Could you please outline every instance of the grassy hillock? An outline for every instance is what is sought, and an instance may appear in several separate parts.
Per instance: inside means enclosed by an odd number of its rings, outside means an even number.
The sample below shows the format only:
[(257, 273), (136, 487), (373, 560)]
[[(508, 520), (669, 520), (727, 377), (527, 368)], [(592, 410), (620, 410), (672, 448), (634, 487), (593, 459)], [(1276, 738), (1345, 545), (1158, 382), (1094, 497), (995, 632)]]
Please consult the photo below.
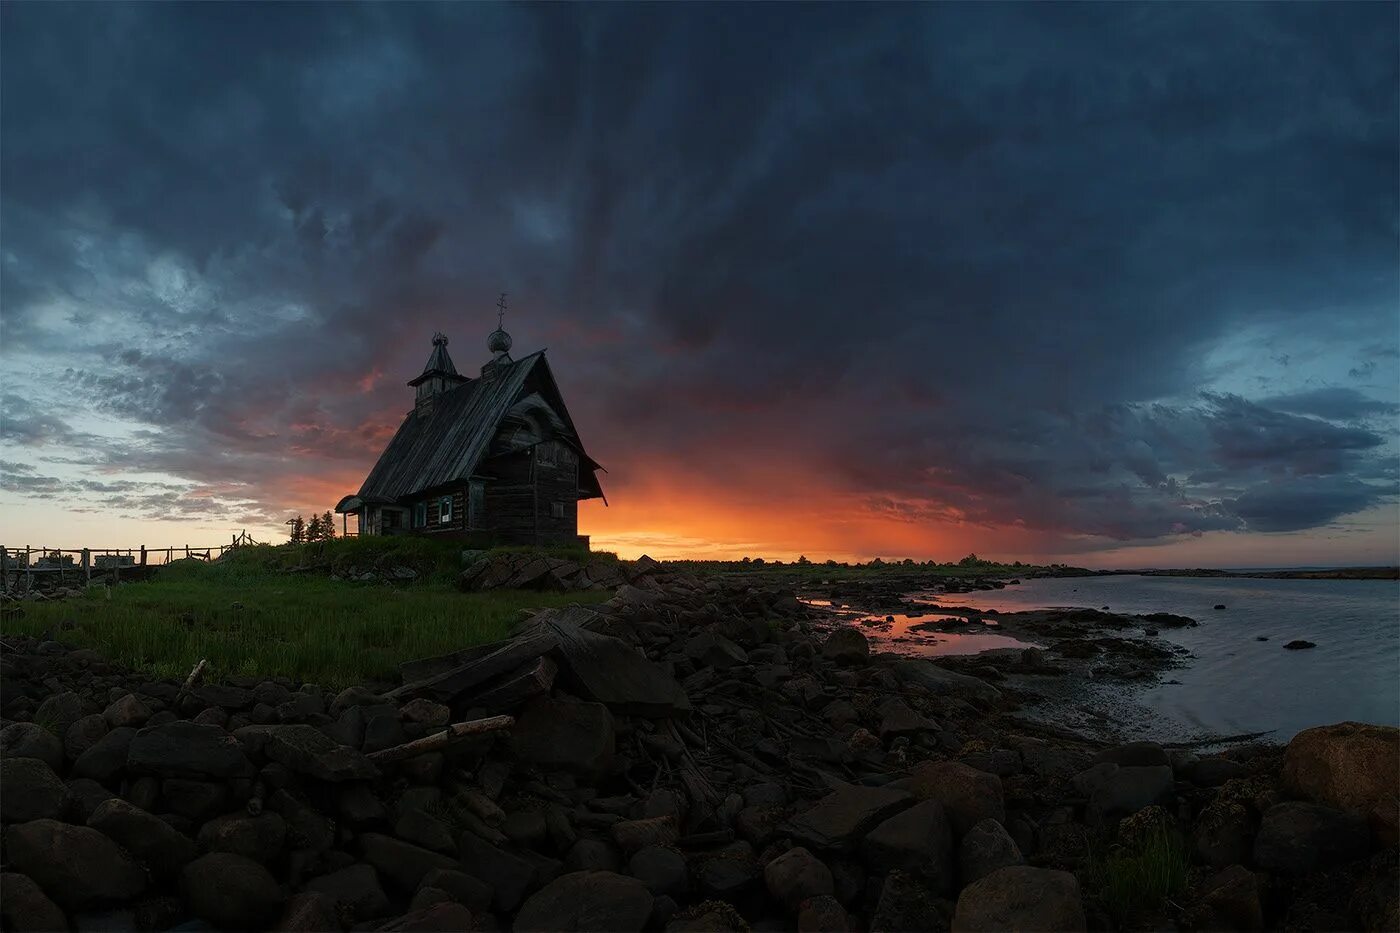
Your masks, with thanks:
[[(241, 548), (217, 562), (181, 561), (161, 569), (151, 581), (89, 590), (83, 598), (23, 604), (23, 615), (4, 622), (4, 632), (37, 636), (49, 630), (64, 643), (90, 648), (122, 665), (163, 677), (183, 677), (198, 660), (208, 659), (211, 679), (235, 675), (288, 677), (336, 688), (377, 679), (392, 679), (400, 662), (501, 639), (524, 610), (606, 599), (608, 592), (562, 594), (515, 591), (460, 593), (452, 585), (460, 563), (460, 546), (423, 538), (344, 539), (314, 544)], [(330, 574), (355, 569), (384, 570), (406, 566), (420, 575), (412, 584), (397, 586), (332, 579)]]

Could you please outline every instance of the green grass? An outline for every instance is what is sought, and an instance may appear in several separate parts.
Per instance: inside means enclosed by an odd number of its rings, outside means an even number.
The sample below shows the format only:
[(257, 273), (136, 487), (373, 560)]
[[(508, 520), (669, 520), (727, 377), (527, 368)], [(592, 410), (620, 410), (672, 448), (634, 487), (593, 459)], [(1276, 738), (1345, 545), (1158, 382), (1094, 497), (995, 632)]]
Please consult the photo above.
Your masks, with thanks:
[[(394, 679), (397, 663), (501, 639), (520, 617), (520, 610), (601, 601), (609, 592), (559, 594), (516, 591), (461, 593), (442, 580), (447, 573), (439, 552), (416, 546), (392, 551), (388, 564), (410, 564), (409, 556), (439, 568), (424, 581), (401, 587), (330, 580), (328, 575), (278, 573), (276, 567), (298, 565), (291, 548), (254, 548), (235, 560), (171, 565), (149, 582), (121, 584), (109, 592), (93, 588), (81, 599), (23, 604), (24, 616), (4, 622), (5, 634), (39, 635), (52, 629), (65, 644), (91, 648), (118, 664), (165, 678), (183, 678), (200, 659), (208, 659), (210, 680), (231, 676), (284, 676), (334, 689), (365, 681)], [(368, 569), (384, 549), (345, 548), (334, 556), (348, 567), (357, 559)], [(62, 621), (71, 619), (77, 627), (60, 632)]]
[(1150, 919), (1165, 907), (1169, 899), (1185, 890), (1188, 881), (1189, 857), (1179, 832), (1167, 827), (1158, 827), (1148, 834), (1140, 847), (1134, 850), (1110, 852), (1106, 855), (1091, 855), (1085, 877), (1086, 889), (1102, 903), (1117, 927), (1122, 928), (1135, 919)]

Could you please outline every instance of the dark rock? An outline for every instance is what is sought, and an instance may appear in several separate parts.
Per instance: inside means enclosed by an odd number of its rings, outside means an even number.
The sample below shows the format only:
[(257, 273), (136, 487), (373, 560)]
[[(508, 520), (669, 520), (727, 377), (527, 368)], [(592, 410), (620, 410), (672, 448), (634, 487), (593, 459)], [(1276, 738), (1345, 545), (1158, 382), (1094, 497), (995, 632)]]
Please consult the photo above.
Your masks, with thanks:
[(146, 888), (146, 873), (111, 839), (94, 829), (69, 825), (46, 818), (12, 826), (6, 834), (5, 845), (11, 866), (36, 881), (48, 896), (68, 910), (78, 910), (126, 901), (140, 894)]
[(108, 722), (99, 714), (91, 714), (80, 718), (71, 725), (65, 734), (63, 741), (63, 750), (68, 761), (75, 761), (86, 751), (102, 739), (109, 730)]
[(956, 931), (1025, 930), (1050, 931), (1082, 931), (1087, 928), (1077, 880), (1069, 872), (1023, 866), (1001, 868), (964, 888), (958, 898), (951, 928)]
[(838, 900), (831, 896), (818, 896), (805, 901), (800, 905), (796, 925), (797, 933), (848, 933), (852, 928), (849, 916)]
[(851, 850), (867, 832), (892, 814), (911, 805), (914, 800), (908, 792), (894, 789), (847, 785), (822, 799), (809, 809), (791, 819), (785, 828), (795, 842), (813, 849)]
[(996, 775), (974, 769), (960, 762), (944, 760), (924, 762), (912, 769), (906, 784), (916, 797), (941, 803), (956, 836), (961, 837), (974, 825), (984, 819), (1005, 820), (1005, 810), (1001, 780)]
[(667, 846), (653, 845), (638, 850), (629, 860), (629, 874), (642, 881), (653, 895), (681, 895), (688, 889), (689, 875), (686, 860), (678, 850)]
[(561, 768), (590, 777), (600, 776), (610, 770), (615, 754), (615, 735), (612, 715), (603, 704), (561, 701), (548, 697), (539, 697), (524, 707), (511, 733), (511, 742), (519, 760), (546, 768)]
[(1121, 767), (1111, 763), (1102, 763), (1076, 775), (1073, 782), (1077, 790), (1088, 795), (1086, 814), (1091, 825), (1100, 826), (1108, 825), (1153, 804), (1169, 804), (1174, 798), (1174, 775), (1170, 765), (1138, 766)]
[(768, 862), (764, 869), (764, 877), (769, 894), (790, 912), (796, 911), (803, 902), (810, 898), (832, 894), (834, 890), (833, 876), (829, 868), (806, 848), (795, 847)]
[(288, 699), (277, 705), (276, 710), (277, 718), (284, 723), (300, 723), (311, 717), (325, 714), (325, 699), (320, 695), (308, 693), (294, 693)]
[(899, 933), (916, 930), (947, 930), (952, 904), (937, 895), (923, 879), (897, 869), (886, 876), (880, 890), (880, 895), (869, 925), (870, 933)]
[(381, 933), (453, 933), (473, 929), (473, 916), (470, 910), (459, 904), (448, 902), (442, 902), (410, 912), (375, 929)]
[(337, 792), (337, 811), (343, 819), (353, 824), (373, 823), (385, 819), (387, 812), (385, 806), (374, 794), (366, 783), (355, 782), (341, 784)]
[(68, 924), (63, 912), (28, 875), (12, 872), (0, 873), (0, 916), (5, 930), (17, 933), (39, 933), (46, 931), (68, 931)]
[(948, 670), (926, 659), (910, 658), (895, 662), (893, 666), (896, 675), (906, 684), (920, 686), (933, 695), (966, 698), (992, 704), (1001, 696), (1000, 691), (978, 678)]
[(513, 926), (516, 933), (553, 933), (557, 931), (642, 931), (652, 912), (653, 896), (639, 880), (609, 872), (576, 872), (560, 876), (530, 897), (520, 909)]
[(421, 697), (412, 700), (400, 707), (399, 711), (401, 719), (427, 726), (445, 726), (451, 722), (451, 709), (447, 705), (434, 702), (426, 698)]
[(1271, 807), (1264, 813), (1254, 845), (1254, 861), (1260, 868), (1286, 875), (1304, 875), (1366, 856), (1369, 849), (1369, 832), (1365, 818), (1357, 814), (1305, 802), (1285, 802)]
[(25, 757), (0, 759), (0, 821), (7, 823), (21, 823), (42, 819), (57, 819), (63, 815), (68, 799), (68, 790), (56, 773), (42, 759)]
[(125, 727), (139, 727), (145, 724), (152, 714), (150, 707), (134, 694), (128, 693), (108, 705), (101, 715), (108, 726), (112, 728)]
[(420, 888), (429, 887), (444, 891), (454, 900), (469, 907), (474, 913), (484, 913), (490, 909), (493, 898), (493, 891), (489, 885), (477, 878), (462, 871), (446, 869), (433, 869), (423, 876)]
[(67, 782), (69, 799), (74, 811), (75, 820), (84, 824), (99, 804), (108, 799), (113, 799), (116, 795), (95, 781), (85, 778), (77, 778)]
[(325, 894), (337, 904), (346, 907), (356, 919), (363, 920), (386, 915), (390, 908), (390, 901), (381, 886), (375, 868), (362, 862), (311, 880), (305, 886), (305, 890)]
[(136, 734), (136, 729), (122, 727), (113, 729), (85, 751), (74, 763), (72, 770), (73, 776), (88, 778), (103, 784), (111, 782), (126, 768), (131, 744)]
[(787, 796), (786, 792), (781, 784), (770, 782), (751, 784), (743, 788), (742, 793), (743, 801), (746, 806), (771, 807), (781, 807), (787, 805)]
[(1243, 777), (1247, 774), (1247, 768), (1238, 762), (1224, 757), (1207, 757), (1193, 762), (1182, 770), (1182, 776), (1191, 783), (1200, 787), (1218, 787), (1230, 780)]
[(275, 929), (281, 933), (322, 933), (341, 930), (341, 925), (335, 901), (330, 896), (314, 891), (304, 891), (289, 898)]
[(394, 834), (400, 838), (431, 850), (449, 853), (455, 852), (455, 844), (452, 833), (446, 825), (418, 809), (411, 809), (403, 813), (394, 824)]
[(288, 848), (303, 849), (319, 852), (329, 849), (335, 844), (334, 825), (331, 820), (300, 798), (284, 790), (278, 790), (269, 797), (267, 804), (270, 809), (280, 814), (286, 822)]
[(845, 626), (836, 629), (825, 639), (821, 650), (824, 657), (842, 664), (861, 664), (869, 659), (870, 649), (868, 640), (864, 633), (853, 627)]
[(34, 712), (33, 721), (45, 727), (55, 736), (64, 736), (71, 725), (83, 716), (83, 705), (80, 695), (71, 691), (48, 695)]
[(421, 785), (434, 785), (438, 783), (445, 765), (445, 755), (440, 752), (431, 752), (418, 755), (398, 763), (397, 767), (399, 775), (410, 782)]
[(1264, 916), (1258, 881), (1254, 873), (1241, 865), (1232, 865), (1218, 872), (1201, 884), (1197, 896), (1198, 901), (1211, 913), (1201, 926), (1206, 929), (1219, 929), (1243, 931), (1258, 931), (1264, 929)]
[(472, 833), (464, 831), (458, 839), (458, 852), (461, 865), (443, 866), (459, 868), (487, 883), (494, 889), (494, 908), (503, 913), (510, 913), (516, 909), (529, 891), (539, 884), (540, 864), (513, 852), (494, 846)]
[(204, 855), (185, 866), (181, 874), (181, 890), (192, 912), (220, 929), (233, 930), (262, 929), (280, 914), (283, 903), (283, 894), (274, 878), (261, 864), (249, 858), (228, 852), (216, 852)]
[(1145, 767), (1171, 764), (1166, 752), (1158, 743), (1139, 741), (1107, 749), (1094, 756), (1093, 764), (1110, 763), (1125, 767)]
[(616, 847), (605, 841), (585, 838), (579, 840), (570, 848), (565, 856), (563, 867), (565, 872), (592, 871), (619, 871), (621, 866), (621, 858)]
[(402, 723), (395, 708), (388, 705), (362, 708), (365, 722), (362, 749), (366, 754), (400, 745), (407, 740)]
[(329, 782), (372, 779), (378, 776), (378, 770), (365, 756), (355, 749), (339, 744), (312, 726), (303, 724), (273, 726), (251, 726), (237, 731), (240, 741), (245, 733), (260, 731), (265, 735), (264, 754), (270, 759), (280, 763), (296, 772)]
[(1282, 646), (1287, 650), (1298, 650), (1314, 648), (1316, 644), (1310, 641), (1300, 639), (1291, 641)]
[(1223, 867), (1247, 860), (1250, 856), (1256, 829), (1255, 820), (1248, 808), (1238, 800), (1219, 795), (1202, 810), (1192, 828), (1192, 845), (1198, 859), (1209, 865)]
[(99, 805), (88, 821), (88, 825), (113, 839), (140, 861), (148, 865), (157, 876), (172, 876), (193, 859), (198, 851), (194, 842), (157, 817), (133, 806), (121, 798), (113, 798)]
[(236, 738), (217, 727), (180, 720), (142, 729), (130, 740), (126, 767), (135, 773), (151, 773), (164, 776), (228, 778), (251, 773), (252, 769)]
[(182, 778), (168, 778), (161, 783), (161, 794), (166, 808), (198, 824), (228, 809), (229, 797), (228, 784), (221, 782), (198, 781)]
[(954, 889), (953, 840), (949, 821), (941, 803), (928, 799), (891, 816), (865, 836), (860, 845), (862, 859), (873, 873), (883, 873), (896, 869), (924, 876), (938, 893), (949, 893)]
[(732, 901), (758, 884), (762, 874), (762, 869), (755, 857), (751, 846), (745, 842), (737, 842), (707, 854), (698, 860), (695, 867), (695, 878), (698, 886), (703, 894), (723, 900)]
[(359, 836), (359, 844), (364, 860), (374, 867), (394, 888), (406, 894), (415, 891), (426, 874), (435, 869), (456, 869), (460, 867), (456, 860), (440, 853), (434, 852), (389, 836), (376, 833), (364, 833)]
[(143, 776), (127, 783), (123, 797), (129, 802), (139, 808), (149, 812), (154, 810), (159, 802), (160, 783), (157, 778), (150, 776)]
[(42, 761), (55, 771), (63, 767), (65, 749), (64, 742), (52, 732), (34, 723), (25, 722), (11, 724), (0, 731), (0, 758), (30, 758)]
[(685, 645), (685, 654), (699, 666), (708, 666), (723, 670), (748, 663), (748, 656), (745, 650), (727, 638), (713, 631), (706, 631), (692, 637)]
[(985, 819), (977, 823), (963, 836), (958, 849), (958, 861), (961, 884), (965, 886), (974, 882), (1001, 868), (1022, 864), (1023, 860), (1020, 849), (1002, 824), (992, 819)]
[(247, 709), (254, 704), (254, 695), (251, 690), (218, 684), (206, 684), (194, 689), (193, 696), (201, 705), (207, 707), (217, 707), (232, 711)]
[(286, 838), (286, 822), (279, 814), (272, 812), (263, 812), (255, 816), (244, 813), (229, 814), (208, 821), (200, 828), (197, 839), (200, 849), (206, 852), (228, 852), (261, 861), (271, 862), (280, 855)]

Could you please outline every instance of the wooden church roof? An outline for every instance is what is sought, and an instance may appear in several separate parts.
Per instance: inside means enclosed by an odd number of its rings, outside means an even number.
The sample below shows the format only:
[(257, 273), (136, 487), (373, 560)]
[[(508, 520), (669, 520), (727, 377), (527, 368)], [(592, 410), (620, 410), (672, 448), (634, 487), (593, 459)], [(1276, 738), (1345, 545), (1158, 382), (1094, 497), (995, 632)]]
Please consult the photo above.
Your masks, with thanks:
[[(568, 433), (558, 439), (576, 448), (580, 456), (580, 498), (595, 498), (603, 495), (595, 471), (602, 468), (585, 453), (542, 350), (516, 361), (505, 357), (489, 364), (480, 379), (469, 379), (434, 396), (431, 403), (409, 413), (365, 480), (356, 498), (366, 502), (389, 502), (468, 479), (479, 466), (504, 418), (518, 401), (533, 390), (541, 395), (563, 422)], [(435, 368), (456, 374), (449, 360)]]

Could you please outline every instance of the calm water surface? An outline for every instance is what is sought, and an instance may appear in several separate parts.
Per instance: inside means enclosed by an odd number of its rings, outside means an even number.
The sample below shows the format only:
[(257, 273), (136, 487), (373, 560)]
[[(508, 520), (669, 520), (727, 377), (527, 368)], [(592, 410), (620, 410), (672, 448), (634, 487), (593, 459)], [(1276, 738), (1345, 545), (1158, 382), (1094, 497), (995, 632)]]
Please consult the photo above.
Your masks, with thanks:
[[(1179, 681), (1148, 688), (1138, 699), (1162, 719), (1165, 733), (1222, 735), (1276, 729), (1272, 739), (1285, 740), (1308, 726), (1347, 720), (1400, 725), (1400, 583), (1391, 581), (1233, 579), (1125, 576), (1031, 580), (1002, 590), (944, 596), (936, 600), (944, 605), (1013, 611), (1062, 606), (1103, 608), (1125, 613), (1168, 612), (1197, 618), (1201, 625), (1188, 629), (1161, 629), (1161, 636), (1186, 647), (1196, 656), (1185, 668), (1168, 672), (1163, 679)], [(1286, 651), (1282, 645), (1296, 638), (1316, 642), (1317, 648)]]

